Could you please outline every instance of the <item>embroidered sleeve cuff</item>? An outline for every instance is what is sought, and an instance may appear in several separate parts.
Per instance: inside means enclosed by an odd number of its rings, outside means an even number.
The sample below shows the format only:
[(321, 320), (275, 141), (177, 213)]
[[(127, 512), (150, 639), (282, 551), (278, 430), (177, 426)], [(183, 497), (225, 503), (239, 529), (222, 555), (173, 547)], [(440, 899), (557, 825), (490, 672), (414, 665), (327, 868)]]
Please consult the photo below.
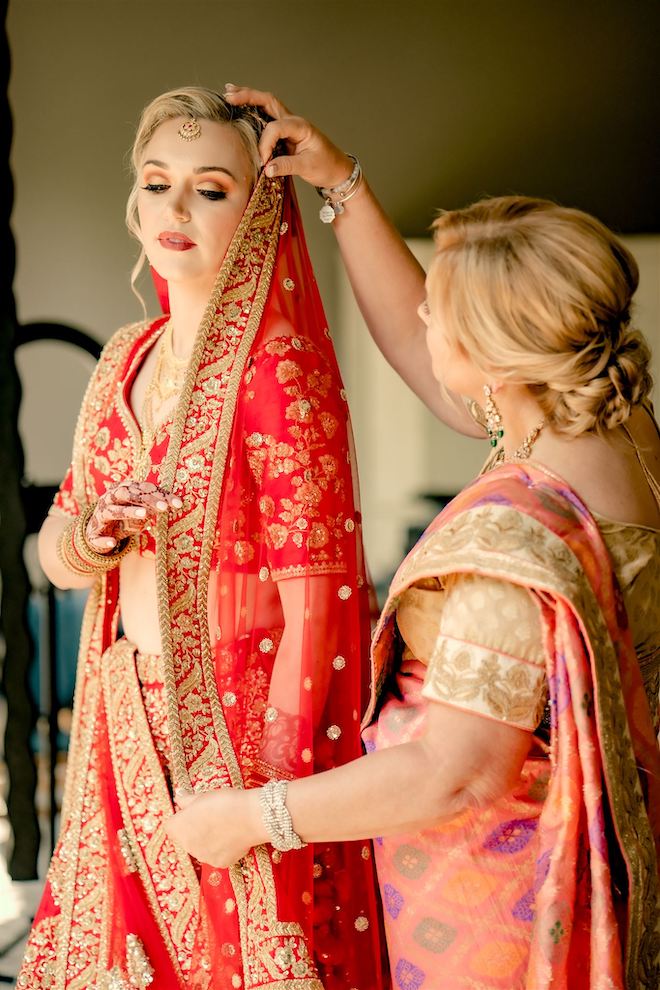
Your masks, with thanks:
[(428, 666), (422, 695), (427, 699), (446, 703), (532, 731), (536, 729), (542, 717), (547, 694), (545, 669), (532, 663), (481, 646), (445, 636), (440, 636)]

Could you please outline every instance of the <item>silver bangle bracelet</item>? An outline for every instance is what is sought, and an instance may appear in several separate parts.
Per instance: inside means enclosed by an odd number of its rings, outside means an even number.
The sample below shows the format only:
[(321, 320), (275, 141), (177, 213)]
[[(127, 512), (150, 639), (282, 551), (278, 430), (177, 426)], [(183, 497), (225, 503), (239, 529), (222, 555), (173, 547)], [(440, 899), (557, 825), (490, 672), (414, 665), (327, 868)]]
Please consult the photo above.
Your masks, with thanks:
[(279, 780), (270, 780), (260, 791), (260, 799), (262, 819), (271, 843), (275, 849), (284, 852), (303, 848), (306, 844), (294, 830), (292, 820), (286, 805), (287, 782)]
[(350, 176), (345, 181), (334, 187), (316, 187), (319, 194), (325, 201), (318, 215), (323, 223), (332, 223), (338, 215), (344, 212), (344, 204), (355, 195), (361, 185), (362, 177), (361, 165), (356, 157), (349, 154), (348, 157), (355, 163)]

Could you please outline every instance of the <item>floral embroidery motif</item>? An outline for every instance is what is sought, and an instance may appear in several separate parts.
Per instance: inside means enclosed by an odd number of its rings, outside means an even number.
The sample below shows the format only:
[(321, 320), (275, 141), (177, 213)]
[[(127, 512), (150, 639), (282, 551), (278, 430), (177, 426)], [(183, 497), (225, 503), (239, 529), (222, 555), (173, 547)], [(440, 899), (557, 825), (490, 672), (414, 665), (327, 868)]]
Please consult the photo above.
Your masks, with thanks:
[[(258, 504), (266, 544), (272, 564), (270, 576), (276, 579), (294, 574), (290, 560), (299, 554), (299, 573), (335, 573), (345, 570), (346, 540), (352, 536), (355, 528), (352, 518), (325, 509), (326, 500), (349, 506), (347, 487), (348, 475), (337, 456), (337, 434), (345, 414), (338, 408), (336, 414), (327, 407), (336, 389), (336, 381), (328, 367), (318, 365), (323, 360), (309, 340), (299, 337), (283, 337), (270, 341), (256, 356), (248, 375), (255, 394), (259, 394), (262, 408), (267, 394), (277, 431), (265, 432), (260, 422), (246, 429), (245, 444), (247, 460), (258, 487), (268, 487), (269, 494), (260, 496)], [(277, 566), (285, 552), (288, 562), (286, 572)], [(239, 519), (238, 526), (242, 530), (247, 520)], [(333, 439), (333, 453), (329, 452), (328, 443)], [(348, 453), (347, 437), (344, 445)]]
[(517, 659), (480, 646), (441, 636), (438, 640), (435, 651), (429, 662), (424, 691), (424, 696), (432, 699), (450, 702), (534, 731), (541, 719), (546, 699), (546, 680), (544, 668), (521, 662)]

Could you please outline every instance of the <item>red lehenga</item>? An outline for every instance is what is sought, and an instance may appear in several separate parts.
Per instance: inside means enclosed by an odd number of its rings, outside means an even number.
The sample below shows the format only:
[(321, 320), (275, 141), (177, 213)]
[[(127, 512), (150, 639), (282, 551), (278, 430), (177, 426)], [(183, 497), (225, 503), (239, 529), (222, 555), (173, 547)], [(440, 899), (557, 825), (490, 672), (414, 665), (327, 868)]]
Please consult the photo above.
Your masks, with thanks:
[[(167, 839), (162, 823), (172, 812), (172, 788), (257, 787), (271, 777), (296, 777), (346, 762), (360, 754), (359, 723), (364, 701), (369, 617), (347, 407), (289, 183), (261, 178), (230, 247), (199, 332), (178, 409), (145, 449), (127, 398), (140, 362), (162, 333), (164, 318), (121, 330), (106, 347), (85, 399), (76, 434), (72, 466), (56, 501), (56, 510), (73, 516), (126, 476), (150, 479), (182, 497), (184, 508), (159, 521), (155, 536), (143, 535), (139, 553), (155, 555), (163, 656), (144, 656), (118, 634), (119, 571), (102, 576), (90, 594), (82, 633), (72, 735), (61, 831), (17, 986), (61, 990), (141, 987), (264, 988), (276, 986), (294, 990), (377, 990), (385, 985), (369, 843), (321, 844), (284, 854), (260, 846), (230, 871), (200, 867)], [(295, 606), (285, 617), (278, 587)]]

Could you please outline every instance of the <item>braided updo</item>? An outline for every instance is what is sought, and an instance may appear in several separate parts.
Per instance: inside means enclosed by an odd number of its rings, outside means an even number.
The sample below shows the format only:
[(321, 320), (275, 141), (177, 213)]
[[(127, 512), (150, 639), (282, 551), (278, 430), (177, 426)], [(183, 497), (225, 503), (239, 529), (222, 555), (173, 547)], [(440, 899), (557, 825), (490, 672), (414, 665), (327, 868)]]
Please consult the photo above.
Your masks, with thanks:
[(511, 196), (483, 200), (466, 209), (442, 213), (434, 223), (436, 252), (428, 278), (430, 303), (439, 307), (447, 331), (486, 376), (526, 385), (533, 391), (548, 420), (557, 430), (574, 437), (590, 430), (601, 433), (626, 421), (634, 407), (646, 398), (652, 386), (649, 349), (642, 335), (630, 326), (632, 297), (638, 285), (638, 268), (632, 255), (607, 227), (588, 214), (538, 199)]

